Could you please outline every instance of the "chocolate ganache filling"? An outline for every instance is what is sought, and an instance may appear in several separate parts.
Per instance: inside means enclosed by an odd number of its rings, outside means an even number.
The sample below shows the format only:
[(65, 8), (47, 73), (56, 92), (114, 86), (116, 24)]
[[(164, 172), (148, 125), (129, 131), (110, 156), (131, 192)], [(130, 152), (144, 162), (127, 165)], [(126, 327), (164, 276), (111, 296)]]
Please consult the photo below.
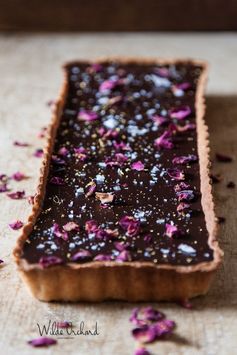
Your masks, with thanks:
[(43, 267), (70, 262), (109, 261), (120, 262), (131, 261), (152, 262), (157, 264), (190, 265), (213, 260), (213, 253), (208, 244), (208, 234), (201, 202), (199, 162), (197, 151), (197, 137), (195, 115), (195, 100), (197, 84), (203, 68), (188, 62), (180, 62), (164, 65), (111, 62), (107, 62), (91, 64), (86, 62), (69, 64), (65, 67), (68, 84), (65, 102), (56, 135), (42, 208), (33, 229), (24, 245), (22, 257), (30, 263), (40, 263)]

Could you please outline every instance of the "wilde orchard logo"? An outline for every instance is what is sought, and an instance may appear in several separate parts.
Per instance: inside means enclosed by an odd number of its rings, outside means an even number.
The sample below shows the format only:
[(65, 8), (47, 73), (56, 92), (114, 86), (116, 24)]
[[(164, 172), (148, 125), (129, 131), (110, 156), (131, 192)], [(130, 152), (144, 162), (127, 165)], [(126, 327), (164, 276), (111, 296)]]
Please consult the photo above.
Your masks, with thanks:
[(40, 325), (38, 322), (37, 325), (40, 337), (45, 336), (56, 336), (60, 339), (61, 337), (61, 339), (65, 338), (70, 339), (76, 336), (97, 336), (100, 334), (98, 329), (98, 325), (97, 321), (91, 326), (90, 327), (86, 325), (84, 321), (81, 321), (78, 326), (74, 326), (72, 322), (58, 322), (50, 320), (49, 320), (47, 324)]

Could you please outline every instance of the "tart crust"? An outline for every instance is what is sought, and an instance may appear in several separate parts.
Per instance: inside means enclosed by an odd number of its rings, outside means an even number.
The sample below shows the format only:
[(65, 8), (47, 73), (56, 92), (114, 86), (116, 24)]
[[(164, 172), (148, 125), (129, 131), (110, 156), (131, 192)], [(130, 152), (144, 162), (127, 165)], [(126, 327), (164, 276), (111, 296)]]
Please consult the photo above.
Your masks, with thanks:
[[(177, 60), (157, 59), (117, 58), (112, 57), (96, 60), (96, 62), (114, 60), (124, 63), (142, 64), (147, 63), (167, 64), (188, 63), (202, 66), (203, 70), (198, 82), (195, 99), (198, 153), (200, 168), (201, 190), (201, 202), (205, 217), (206, 224), (209, 236), (208, 243), (213, 252), (213, 260), (208, 262), (202, 262), (189, 266), (178, 266), (167, 264), (155, 264), (151, 262), (137, 262), (137, 261), (117, 263), (111, 261), (89, 262), (82, 264), (70, 263), (53, 266), (44, 269), (38, 264), (30, 264), (26, 259), (22, 258), (23, 245), (31, 232), (41, 209), (44, 197), (49, 165), (55, 138), (65, 100), (67, 94), (68, 84), (66, 77), (66, 68), (68, 64), (64, 65), (64, 82), (58, 99), (54, 107), (51, 123), (49, 127), (47, 141), (44, 151), (44, 158), (42, 164), (37, 192), (35, 196), (32, 212), (28, 218), (28, 222), (24, 227), (13, 252), (14, 258), (21, 276), (33, 295), (41, 301), (90, 301), (95, 302), (107, 300), (145, 301), (175, 300), (193, 297), (204, 294), (208, 291), (215, 272), (223, 257), (223, 252), (219, 247), (217, 239), (217, 221), (215, 216), (212, 192), (209, 175), (210, 164), (209, 157), (209, 132), (204, 120), (205, 107), (204, 96), (205, 85), (207, 78), (207, 62), (188, 59)], [(72, 63), (79, 63), (78, 60)]]

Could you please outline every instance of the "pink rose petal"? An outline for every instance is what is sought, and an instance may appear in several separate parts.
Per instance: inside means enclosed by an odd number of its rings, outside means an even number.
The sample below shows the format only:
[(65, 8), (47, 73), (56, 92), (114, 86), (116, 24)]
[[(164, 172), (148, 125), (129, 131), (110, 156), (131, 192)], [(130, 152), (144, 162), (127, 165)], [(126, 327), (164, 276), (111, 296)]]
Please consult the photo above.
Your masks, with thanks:
[(116, 88), (117, 86), (122, 85), (124, 84), (124, 80), (123, 79), (115, 80), (114, 80), (109, 79), (104, 81), (100, 84), (99, 88), (99, 92), (103, 93), (109, 91), (110, 91)]
[(171, 118), (175, 118), (176, 119), (181, 120), (187, 117), (191, 114), (191, 110), (189, 106), (182, 106), (184, 107), (174, 108), (169, 111), (169, 113)]
[(116, 261), (124, 262), (129, 261), (133, 260), (132, 259), (130, 252), (126, 250), (124, 250), (116, 257)]
[(143, 325), (145, 326), (135, 328), (132, 330), (132, 334), (133, 336), (138, 342), (143, 343), (151, 343), (155, 341), (157, 337), (156, 327), (153, 325)]
[(58, 151), (58, 155), (63, 156), (67, 156), (69, 152), (69, 150), (65, 147), (61, 147)]
[(17, 220), (11, 223), (9, 223), (10, 228), (14, 230), (18, 230), (18, 229), (22, 228), (23, 224), (24, 223), (19, 220)]
[(88, 234), (97, 232), (98, 230), (98, 223), (94, 220), (89, 220), (87, 221), (86, 221), (85, 225), (85, 229)]
[(141, 161), (137, 161), (137, 162), (132, 163), (131, 168), (134, 170), (140, 171), (144, 170), (144, 165)]
[(110, 193), (96, 192), (95, 195), (96, 195), (96, 199), (100, 201), (103, 204), (112, 203), (114, 199), (114, 194)]
[(28, 345), (29, 344), (34, 347), (45, 347), (53, 345), (57, 343), (58, 342), (54, 339), (47, 337), (42, 337), (38, 338), (28, 341)]
[(10, 177), (16, 181), (20, 181), (24, 179), (26, 179), (26, 178), (25, 174), (24, 174), (20, 172), (17, 172), (15, 173)]
[(151, 117), (154, 122), (158, 125), (161, 126), (167, 124), (169, 122), (168, 118), (158, 115), (154, 115)]
[(167, 172), (169, 176), (173, 179), (178, 180), (184, 180), (185, 178), (184, 172), (176, 168), (171, 168), (167, 169)]
[(64, 225), (63, 226), (63, 230), (67, 232), (73, 231), (74, 230), (79, 231), (79, 225), (76, 223), (72, 221), (70, 222), (69, 222)]
[(134, 355), (151, 355), (151, 354), (147, 349), (143, 347), (140, 347), (136, 349)]
[(165, 233), (166, 236), (170, 237), (170, 238), (179, 236), (181, 234), (177, 226), (166, 223), (165, 228), (166, 228)]
[(136, 325), (142, 326), (148, 323), (153, 322), (160, 321), (158, 320), (164, 319), (165, 315), (159, 311), (150, 306), (146, 307), (138, 308), (135, 308), (133, 309), (131, 317), (129, 319), (130, 322)]
[(59, 265), (63, 263), (63, 261), (60, 257), (54, 256), (42, 256), (39, 260), (39, 264), (40, 264), (42, 268), (47, 268), (52, 266)]
[(43, 149), (39, 148), (38, 150), (37, 148), (33, 154), (33, 156), (39, 158), (43, 157)]
[(97, 187), (95, 183), (96, 182), (93, 182), (89, 183), (86, 187), (90, 186), (89, 187), (89, 188), (86, 194), (84, 195), (87, 197), (88, 197), (92, 196), (95, 192)]
[(21, 199), (25, 198), (25, 192), (23, 189), (22, 191), (18, 191), (10, 193), (7, 194), (8, 197), (15, 200)]
[(92, 254), (87, 250), (83, 250), (83, 249), (79, 251), (71, 257), (71, 261), (75, 262), (78, 261), (84, 261), (88, 260), (92, 258)]
[(88, 122), (97, 120), (99, 117), (97, 113), (93, 111), (85, 110), (80, 110), (78, 114), (78, 119), (82, 121), (86, 121)]
[(58, 238), (61, 238), (66, 241), (68, 240), (68, 234), (67, 232), (63, 230), (61, 231), (58, 224), (56, 223), (54, 223), (52, 227), (52, 231), (53, 235), (54, 235)]
[(175, 157), (172, 161), (173, 164), (187, 164), (192, 162), (196, 162), (197, 160), (197, 156), (195, 155), (190, 154), (186, 156), (181, 156)]
[(57, 327), (58, 328), (62, 329), (71, 328), (72, 326), (72, 322), (64, 321), (60, 321), (56, 323)]
[(177, 207), (177, 212), (181, 213), (185, 210), (189, 209), (190, 207), (190, 205), (184, 202), (180, 202), (178, 206)]
[(177, 191), (176, 193), (178, 197), (178, 201), (180, 202), (185, 201), (190, 201), (194, 199), (195, 197), (193, 190), (180, 190), (182, 191)]
[(125, 230), (127, 235), (130, 236), (135, 236), (139, 233), (140, 227), (140, 221), (135, 219), (134, 217), (130, 216), (123, 216), (119, 222), (120, 226)]
[(93, 260), (96, 261), (110, 261), (111, 259), (111, 255), (101, 254), (97, 254), (99, 255), (95, 256)]
[(2, 183), (4, 184), (0, 184), (0, 193), (3, 193), (9, 191), (8, 187), (6, 183)]
[(164, 131), (164, 132), (160, 137), (155, 140), (154, 145), (158, 148), (168, 149), (172, 149), (174, 146), (173, 142), (171, 140), (171, 135), (170, 131)]

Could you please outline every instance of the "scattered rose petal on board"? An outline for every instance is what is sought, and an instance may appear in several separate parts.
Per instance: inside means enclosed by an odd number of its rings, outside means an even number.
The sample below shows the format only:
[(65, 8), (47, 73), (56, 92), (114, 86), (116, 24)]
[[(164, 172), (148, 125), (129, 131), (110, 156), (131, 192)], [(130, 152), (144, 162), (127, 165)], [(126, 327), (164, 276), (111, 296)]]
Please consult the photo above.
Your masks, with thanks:
[(37, 148), (33, 154), (34, 157), (41, 158), (43, 157), (43, 149), (39, 148), (38, 149)]
[(2, 183), (4, 184), (0, 184), (0, 193), (3, 193), (9, 191), (9, 189), (6, 183)]
[(147, 349), (143, 347), (140, 347), (135, 350), (134, 355), (151, 355), (151, 354)]
[(71, 328), (72, 326), (72, 322), (64, 321), (60, 321), (56, 323), (58, 329), (59, 328), (63, 328), (61, 329), (67, 328)]
[(25, 142), (15, 141), (13, 143), (14, 146), (23, 147), (28, 147), (31, 145)]
[(9, 223), (9, 227), (14, 230), (20, 230), (18, 229), (22, 228), (23, 224), (24, 223), (19, 220), (17, 220), (11, 223)]
[(25, 198), (25, 192), (23, 189), (22, 191), (18, 191), (10, 193), (7, 194), (8, 197), (12, 199), (17, 200)]
[(57, 341), (55, 339), (47, 337), (42, 337), (34, 339), (33, 339), (29, 341), (28, 340), (28, 344), (34, 347), (45, 347), (53, 345), (57, 343)]
[(19, 172), (14, 173), (11, 177), (13, 180), (17, 181), (21, 181), (27, 178), (25, 174), (18, 171)]
[(144, 165), (141, 161), (137, 161), (137, 162), (132, 163), (131, 168), (134, 170), (140, 171), (144, 170)]
[(43, 256), (39, 259), (39, 263), (42, 268), (47, 268), (52, 266), (59, 265), (63, 263), (63, 261), (60, 257), (54, 256)]

